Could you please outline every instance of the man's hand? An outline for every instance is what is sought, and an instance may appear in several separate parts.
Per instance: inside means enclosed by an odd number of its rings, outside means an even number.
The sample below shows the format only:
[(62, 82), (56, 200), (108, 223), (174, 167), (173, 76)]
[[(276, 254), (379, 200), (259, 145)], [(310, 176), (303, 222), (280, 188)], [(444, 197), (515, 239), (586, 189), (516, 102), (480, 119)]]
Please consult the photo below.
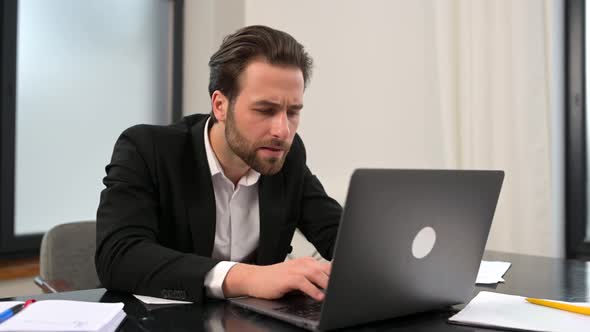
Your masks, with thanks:
[(291, 291), (298, 290), (318, 301), (322, 301), (324, 297), (324, 293), (320, 290), (327, 287), (331, 269), (331, 263), (321, 263), (310, 257), (305, 257), (267, 266), (259, 266), (243, 264), (236, 264), (229, 270), (223, 283), (223, 290), (225, 297), (248, 296), (267, 299), (276, 299)]

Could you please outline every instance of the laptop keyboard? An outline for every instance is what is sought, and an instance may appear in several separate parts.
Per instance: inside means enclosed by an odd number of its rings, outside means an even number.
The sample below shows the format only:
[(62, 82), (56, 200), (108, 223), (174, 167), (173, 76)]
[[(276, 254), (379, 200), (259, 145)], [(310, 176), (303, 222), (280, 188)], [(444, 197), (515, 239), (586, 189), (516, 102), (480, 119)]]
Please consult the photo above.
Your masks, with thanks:
[(311, 303), (299, 303), (277, 308), (274, 308), (274, 310), (289, 314), (295, 315), (301, 317), (312, 320), (319, 320), (320, 316), (322, 302), (313, 302)]

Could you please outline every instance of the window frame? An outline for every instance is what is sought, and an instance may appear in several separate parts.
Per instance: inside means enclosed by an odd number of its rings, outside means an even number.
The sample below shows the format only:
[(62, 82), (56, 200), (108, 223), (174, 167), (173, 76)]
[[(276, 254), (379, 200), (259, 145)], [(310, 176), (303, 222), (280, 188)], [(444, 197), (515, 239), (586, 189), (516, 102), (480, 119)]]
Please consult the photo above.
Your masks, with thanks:
[(566, 68), (565, 91), (566, 95), (565, 134), (565, 147), (566, 171), (565, 178), (566, 209), (565, 213), (566, 219), (565, 241), (567, 258), (590, 259), (590, 240), (587, 235), (588, 219), (588, 210), (587, 201), (588, 197), (587, 180), (586, 119), (587, 114), (586, 103), (586, 67), (585, 58), (586, 54), (585, 13), (585, 0), (570, 0), (565, 2), (565, 39), (566, 45), (565, 54)]

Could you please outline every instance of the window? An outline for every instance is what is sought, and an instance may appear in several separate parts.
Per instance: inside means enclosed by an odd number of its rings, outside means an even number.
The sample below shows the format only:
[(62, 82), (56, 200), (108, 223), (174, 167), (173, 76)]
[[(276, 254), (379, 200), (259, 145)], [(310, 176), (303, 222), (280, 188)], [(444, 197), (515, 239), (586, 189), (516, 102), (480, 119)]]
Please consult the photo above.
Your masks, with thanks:
[(2, 160), (0, 183), (0, 255), (37, 253), (42, 234), (52, 226), (63, 222), (95, 219), (105, 166), (109, 162), (115, 140), (125, 128), (138, 123), (164, 124), (181, 115), (181, 76), (179, 56), (182, 52), (182, 1), (156, 0), (132, 0), (122, 3), (117, 0), (84, 1), (72, 0), (37, 1), (33, 0), (9, 0), (0, 2), (1, 56), (0, 79), (2, 84), (0, 126), (0, 156)]

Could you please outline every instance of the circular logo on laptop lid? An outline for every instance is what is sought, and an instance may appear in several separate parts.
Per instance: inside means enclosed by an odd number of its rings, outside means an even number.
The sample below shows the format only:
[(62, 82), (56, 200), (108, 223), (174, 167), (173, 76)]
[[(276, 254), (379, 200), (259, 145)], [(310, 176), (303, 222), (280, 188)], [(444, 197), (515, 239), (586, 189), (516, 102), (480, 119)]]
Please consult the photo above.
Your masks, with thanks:
[(436, 241), (436, 234), (435, 230), (431, 227), (425, 227), (420, 230), (414, 238), (412, 244), (412, 253), (415, 258), (421, 259), (427, 256), (432, 250)]

